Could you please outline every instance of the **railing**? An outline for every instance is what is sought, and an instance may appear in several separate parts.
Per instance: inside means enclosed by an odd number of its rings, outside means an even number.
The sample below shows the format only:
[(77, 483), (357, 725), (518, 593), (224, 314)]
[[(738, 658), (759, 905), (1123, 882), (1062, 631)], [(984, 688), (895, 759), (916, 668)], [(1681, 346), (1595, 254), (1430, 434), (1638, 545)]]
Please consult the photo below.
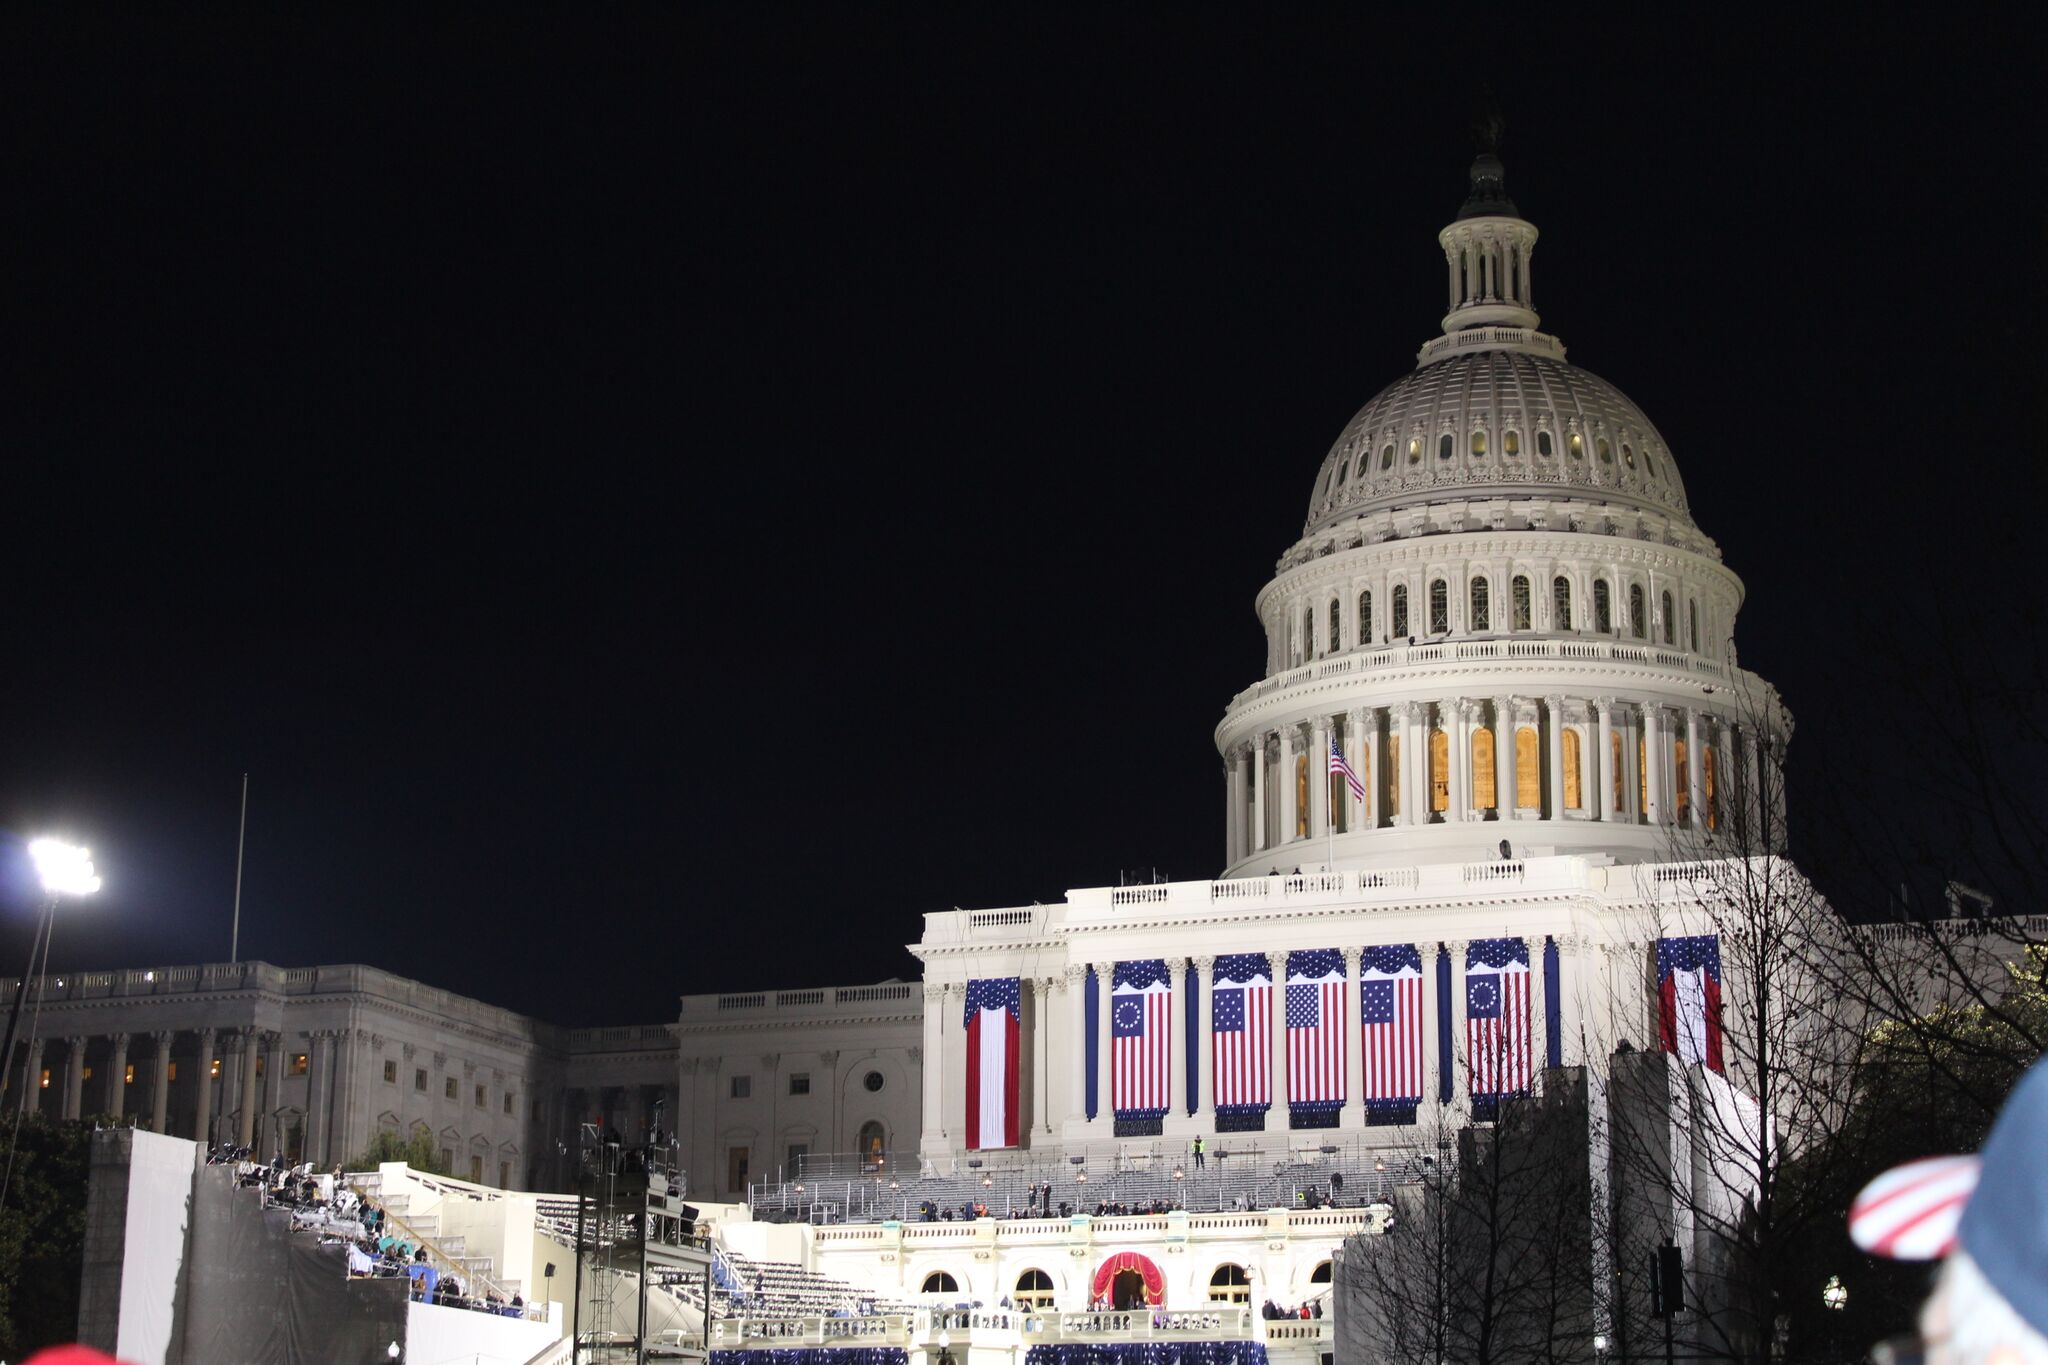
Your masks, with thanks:
[[(1167, 1340), (1243, 1340), (1251, 1338), (1253, 1325), (1248, 1308), (1240, 1305), (1218, 1304), (1187, 1310), (1146, 1309), (1092, 1312), (1063, 1312), (1022, 1309), (934, 1309), (905, 1314), (841, 1317), (815, 1315), (739, 1317), (712, 1321), (713, 1346), (729, 1349), (752, 1343), (818, 1346), (848, 1342), (897, 1345), (928, 1344), (943, 1334), (955, 1345), (967, 1344), (962, 1338), (985, 1338), (1032, 1343)], [(1291, 1340), (1327, 1340), (1327, 1322), (1268, 1323), (1268, 1330), (1285, 1325), (1299, 1331)]]
[(1580, 637), (1506, 638), (1489, 640), (1393, 646), (1357, 650), (1300, 665), (1248, 687), (1232, 698), (1228, 711), (1300, 684), (1332, 678), (1400, 670), (1415, 664), (1446, 660), (1527, 659), (1610, 660), (1618, 662), (1651, 663), (1712, 678), (1728, 677), (1727, 667), (1718, 660), (1664, 649), (1623, 644), (1609, 639)]
[(1327, 1319), (1291, 1319), (1277, 1319), (1266, 1323), (1266, 1337), (1269, 1342), (1287, 1342), (1321, 1344), (1327, 1345), (1333, 1341), (1333, 1323)]

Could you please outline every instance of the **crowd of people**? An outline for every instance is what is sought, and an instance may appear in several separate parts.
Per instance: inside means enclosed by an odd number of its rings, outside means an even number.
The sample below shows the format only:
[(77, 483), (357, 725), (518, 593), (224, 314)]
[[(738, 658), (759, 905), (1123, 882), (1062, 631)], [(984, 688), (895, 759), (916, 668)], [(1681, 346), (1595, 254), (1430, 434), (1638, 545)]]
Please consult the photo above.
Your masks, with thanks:
[(1261, 1307), (1261, 1317), (1267, 1320), (1308, 1319), (1321, 1319), (1324, 1315), (1324, 1300), (1320, 1297), (1301, 1304), (1298, 1308), (1291, 1309), (1282, 1307), (1269, 1299)]

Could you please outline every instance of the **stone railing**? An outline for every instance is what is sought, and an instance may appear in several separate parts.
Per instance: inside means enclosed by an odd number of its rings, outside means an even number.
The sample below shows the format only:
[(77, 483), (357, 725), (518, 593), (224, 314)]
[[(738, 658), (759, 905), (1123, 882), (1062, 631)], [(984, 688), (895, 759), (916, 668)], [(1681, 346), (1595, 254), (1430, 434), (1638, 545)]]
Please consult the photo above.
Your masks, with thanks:
[(1305, 1343), (1328, 1349), (1334, 1339), (1332, 1322), (1327, 1319), (1305, 1319), (1277, 1319), (1266, 1323), (1265, 1335), (1269, 1343)]
[(1637, 664), (1652, 663), (1702, 677), (1721, 679), (1729, 676), (1726, 666), (1717, 660), (1655, 646), (1621, 643), (1602, 637), (1510, 638), (1396, 646), (1357, 650), (1305, 663), (1253, 684), (1234, 696), (1225, 712), (1295, 686), (1336, 677), (1365, 676), (1382, 672), (1396, 672), (1420, 664), (1506, 659), (1600, 661)]
[[(1252, 1336), (1253, 1320), (1245, 1306), (1217, 1304), (1195, 1309), (1063, 1312), (1016, 1309), (929, 1309), (910, 1314), (840, 1317), (827, 1316), (749, 1317), (713, 1320), (711, 1334), (714, 1348), (823, 1346), (840, 1344), (965, 1347), (1052, 1343), (1163, 1340), (1245, 1340)], [(1326, 1323), (1305, 1321), (1286, 1325), (1304, 1330), (1301, 1340), (1315, 1339), (1313, 1329), (1328, 1327)]]
[(913, 983), (889, 983), (873, 985), (683, 996), (679, 1013), (685, 1028), (695, 1021), (761, 1014), (796, 1013), (808, 1018), (829, 1018), (837, 1014), (868, 1015), (881, 1011), (922, 1014), (921, 988)]

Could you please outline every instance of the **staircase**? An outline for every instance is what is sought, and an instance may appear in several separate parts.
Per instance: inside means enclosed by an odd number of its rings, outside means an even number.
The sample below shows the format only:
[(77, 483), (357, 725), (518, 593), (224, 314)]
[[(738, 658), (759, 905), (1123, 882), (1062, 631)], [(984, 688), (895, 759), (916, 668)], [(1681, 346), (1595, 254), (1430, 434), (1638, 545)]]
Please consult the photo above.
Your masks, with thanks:
[(427, 1251), (430, 1262), (442, 1271), (454, 1273), (467, 1286), (474, 1286), (494, 1293), (507, 1302), (515, 1295), (523, 1296), (523, 1285), (516, 1281), (501, 1281), (495, 1278), (494, 1258), (467, 1255), (466, 1239), (463, 1235), (440, 1236), (440, 1216), (436, 1213), (411, 1214), (410, 1196), (402, 1193), (385, 1196), (378, 1193), (374, 1182), (351, 1176), (350, 1180), (359, 1194), (372, 1199), (383, 1209), (393, 1230)]

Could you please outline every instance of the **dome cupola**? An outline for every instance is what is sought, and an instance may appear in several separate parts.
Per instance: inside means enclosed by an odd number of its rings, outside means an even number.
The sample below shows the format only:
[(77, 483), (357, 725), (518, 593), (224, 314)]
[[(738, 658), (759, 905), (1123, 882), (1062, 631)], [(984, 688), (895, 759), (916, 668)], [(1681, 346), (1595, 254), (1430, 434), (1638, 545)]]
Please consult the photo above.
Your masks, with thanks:
[(1533, 306), (1530, 263), (1539, 231), (1519, 216), (1505, 189), (1505, 168), (1497, 156), (1488, 151), (1475, 158), (1470, 171), (1471, 190), (1455, 220), (1439, 234), (1449, 270), (1449, 310), (1441, 323), (1447, 334), (1490, 325), (1535, 330), (1539, 320)]

